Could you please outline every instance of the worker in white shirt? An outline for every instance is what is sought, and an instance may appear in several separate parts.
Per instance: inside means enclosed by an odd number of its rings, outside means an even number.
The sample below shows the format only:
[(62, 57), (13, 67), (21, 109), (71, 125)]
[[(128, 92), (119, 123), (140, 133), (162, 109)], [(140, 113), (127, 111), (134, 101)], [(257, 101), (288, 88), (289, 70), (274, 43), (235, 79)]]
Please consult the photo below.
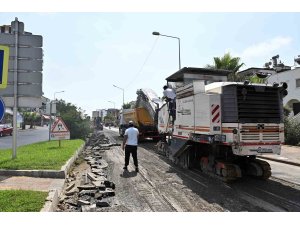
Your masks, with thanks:
[(163, 94), (163, 98), (166, 99), (167, 103), (168, 103), (169, 111), (169, 112), (173, 119), (173, 121), (175, 120), (176, 112), (176, 95), (175, 91), (171, 88), (170, 88), (166, 85), (162, 88), (164, 89)]
[(127, 166), (129, 165), (130, 154), (132, 155), (135, 167), (135, 171), (138, 172), (139, 172), (138, 166), (137, 151), (138, 143), (139, 133), (138, 129), (134, 127), (133, 121), (129, 121), (129, 127), (125, 132), (123, 142), (123, 148), (122, 146), (123, 152), (125, 149), (125, 165), (123, 169), (127, 171), (128, 170)]

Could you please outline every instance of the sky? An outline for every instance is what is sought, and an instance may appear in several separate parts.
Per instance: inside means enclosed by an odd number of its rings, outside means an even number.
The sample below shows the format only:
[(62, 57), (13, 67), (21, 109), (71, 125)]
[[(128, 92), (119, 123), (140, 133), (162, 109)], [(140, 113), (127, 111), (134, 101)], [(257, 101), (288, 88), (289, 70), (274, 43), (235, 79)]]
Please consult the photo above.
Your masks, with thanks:
[(177, 39), (152, 35), (153, 30), (163, 34), (180, 38), (181, 67), (203, 67), (213, 63), (213, 57), (221, 57), (228, 51), (234, 56), (238, 56), (245, 65), (242, 69), (246, 69), (250, 67), (261, 67), (275, 55), (279, 54), (281, 61), (290, 66), (294, 65), (294, 57), (300, 54), (300, 33), (297, 27), (300, 20), (300, 13), (255, 13), (219, 12), (215, 13), (201, 12), (161, 12), (117, 12), (113, 13), (109, 12), (46, 12), (28, 13), (24, 12), (10, 13), (2, 12), (0, 16), (0, 25), (9, 24), (16, 17), (25, 24), (25, 30), (34, 34), (43, 36), (44, 63), (43, 68), (43, 88), (44, 96), (53, 100), (55, 92), (66, 91), (62, 93), (57, 93), (56, 97), (76, 105), (84, 110), (89, 115), (97, 109), (115, 108), (121, 108), (123, 91), (112, 86), (116, 85), (124, 90), (125, 103), (136, 99), (136, 90), (142, 88), (152, 88), (158, 96), (162, 96), (162, 88), (166, 83), (165, 78), (179, 70), (179, 44)]

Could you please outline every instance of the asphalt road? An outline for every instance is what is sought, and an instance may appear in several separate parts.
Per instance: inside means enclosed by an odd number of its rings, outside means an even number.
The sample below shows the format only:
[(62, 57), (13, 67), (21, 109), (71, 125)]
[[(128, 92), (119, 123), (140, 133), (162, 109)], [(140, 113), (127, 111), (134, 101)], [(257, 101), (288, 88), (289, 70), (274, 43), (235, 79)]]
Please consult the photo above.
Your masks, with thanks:
[(266, 160), (271, 166), (272, 172), (272, 176), (276, 178), (282, 179), (300, 185), (300, 167), (277, 162)]
[[(271, 165), (272, 175), (275, 178), (283, 179), (283, 180), (298, 184), (299, 186), (300, 184), (300, 167), (287, 164), (286, 164), (264, 159), (266, 161)], [(115, 128), (108, 129), (106, 126), (105, 129), (110, 130), (117, 133), (119, 129)]]
[[(129, 172), (122, 175), (122, 169), (124, 161), (124, 153), (119, 146), (109, 151), (105, 151), (104, 157), (110, 166), (108, 176), (112, 181), (116, 183), (116, 194), (117, 202), (125, 206), (132, 211), (181, 211), (179, 212), (206, 211), (212, 212), (219, 211), (224, 211), (239, 212), (243, 211), (256, 212), (279, 212), (284, 211), (299, 212), (300, 206), (300, 186), (294, 183), (297, 181), (290, 179), (297, 176), (297, 170), (292, 173), (290, 177), (288, 175), (292, 169), (289, 165), (279, 163), (279, 165), (271, 163), (273, 174), (271, 178), (265, 181), (248, 177), (236, 181), (228, 184), (207, 175), (196, 169), (190, 170), (183, 169), (166, 159), (155, 151), (154, 142), (145, 142), (139, 144), (138, 153), (140, 173), (134, 173), (134, 167), (131, 160), (129, 167)], [(106, 135), (114, 142), (120, 143), (122, 140), (113, 129), (109, 130), (105, 129)], [(278, 178), (284, 175), (287, 177)]]
[[(37, 127), (33, 129), (29, 129), (23, 130), (18, 129), (17, 140), (17, 146), (20, 146), (38, 142), (44, 141), (48, 140), (49, 135), (48, 131), (49, 128), (45, 126), (43, 127), (38, 127), (37, 125)], [(0, 137), (0, 150), (11, 148), (12, 148), (12, 141), (13, 137), (11, 136), (3, 136), (5, 137)]]

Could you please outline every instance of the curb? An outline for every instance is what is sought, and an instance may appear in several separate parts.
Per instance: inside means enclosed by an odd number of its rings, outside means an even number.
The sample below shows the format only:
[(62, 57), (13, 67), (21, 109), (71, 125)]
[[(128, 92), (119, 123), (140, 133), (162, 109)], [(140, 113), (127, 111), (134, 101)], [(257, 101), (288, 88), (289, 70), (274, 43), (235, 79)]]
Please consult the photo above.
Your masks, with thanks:
[[(50, 190), (46, 199), (46, 201), (43, 207), (40, 212), (55, 212), (55, 208), (56, 208), (59, 202), (59, 197), (61, 194), (65, 183), (65, 181), (60, 190), (56, 189)], [(85, 146), (85, 142), (83, 145), (79, 147), (79, 148), (75, 153), (72, 158), (70, 158), (64, 166), (62, 166), (60, 173), (61, 175), (63, 172), (64, 179), (66, 178), (69, 171), (71, 167), (75, 161), (78, 157), (78, 156), (84, 148)]]
[(5, 170), (1, 169), (0, 171), (0, 175), (7, 176), (25, 176), (43, 178), (53, 178), (64, 179), (66, 178), (69, 171), (74, 162), (78, 157), (78, 156), (84, 148), (85, 144), (82, 144), (74, 154), (67, 162), (66, 164), (61, 167), (61, 170)]
[[(56, 189), (50, 190), (48, 196), (44, 205), (40, 212), (55, 212), (55, 208), (56, 208), (59, 202), (59, 196), (61, 195), (65, 182), (64, 183), (60, 190)], [(71, 167), (75, 161), (78, 157), (78, 156), (84, 148), (86, 144), (85, 142), (83, 145), (79, 147), (79, 148), (75, 153), (72, 158), (71, 157), (63, 167), (62, 165), (61, 171), (58, 172), (63, 172), (64, 178), (63, 176), (64, 180), (66, 178)]]
[[(0, 170), (0, 175), (9, 176), (26, 176), (42, 178), (53, 178), (64, 179), (66, 178), (73, 164), (78, 157), (80, 153), (81, 153), (85, 146), (84, 142), (77, 150), (72, 157), (68, 160), (66, 164), (62, 166), (60, 171), (54, 170)], [(65, 179), (61, 188), (49, 190), (49, 192), (44, 205), (40, 212), (54, 212), (56, 207), (57, 207), (59, 201), (59, 197), (62, 191), (65, 184)]]
[(40, 211), (41, 212), (54, 212), (55, 209), (58, 204), (60, 192), (56, 189), (52, 190), (50, 190), (48, 195), (46, 199), (46, 201), (43, 207)]
[(257, 156), (257, 158), (265, 159), (267, 160), (274, 161), (282, 163), (296, 166), (300, 167), (300, 163), (295, 162), (291, 161), (284, 160), (273, 158), (261, 156)]
[(64, 173), (64, 178), (66, 178), (73, 164), (76, 160), (81, 152), (82, 152), (85, 147), (85, 143), (81, 145), (74, 154), (73, 157), (70, 158), (64, 166), (63, 165), (60, 172), (63, 171)]

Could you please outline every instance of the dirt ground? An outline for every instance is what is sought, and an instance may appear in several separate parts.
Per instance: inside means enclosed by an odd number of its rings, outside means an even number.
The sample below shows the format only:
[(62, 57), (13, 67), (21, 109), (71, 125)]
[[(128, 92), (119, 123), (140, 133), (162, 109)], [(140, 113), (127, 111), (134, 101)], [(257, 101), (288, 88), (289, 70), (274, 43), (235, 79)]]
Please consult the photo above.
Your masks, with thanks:
[[(300, 186), (280, 180), (271, 177), (268, 181), (263, 181), (250, 178), (242, 179), (233, 183), (228, 184), (195, 170), (187, 170), (179, 167), (155, 151), (155, 143), (150, 141), (140, 143), (138, 150), (138, 156), (140, 172), (136, 174), (132, 159), (131, 158), (127, 173), (123, 170), (124, 162), (124, 153), (120, 146), (114, 146), (103, 153), (103, 158), (108, 162), (107, 175), (108, 179), (114, 182), (116, 186), (115, 192), (115, 196), (109, 199), (110, 207), (102, 208), (96, 211), (105, 211), (118, 212), (122, 211), (139, 212), (220, 212), (228, 211), (235, 212), (247, 211), (254, 212), (276, 211), (274, 212), (291, 211), (300, 212)], [(121, 143), (122, 140), (115, 131), (106, 130), (105, 134), (113, 142)], [(85, 162), (74, 168), (74, 173), (81, 177), (87, 166)]]

